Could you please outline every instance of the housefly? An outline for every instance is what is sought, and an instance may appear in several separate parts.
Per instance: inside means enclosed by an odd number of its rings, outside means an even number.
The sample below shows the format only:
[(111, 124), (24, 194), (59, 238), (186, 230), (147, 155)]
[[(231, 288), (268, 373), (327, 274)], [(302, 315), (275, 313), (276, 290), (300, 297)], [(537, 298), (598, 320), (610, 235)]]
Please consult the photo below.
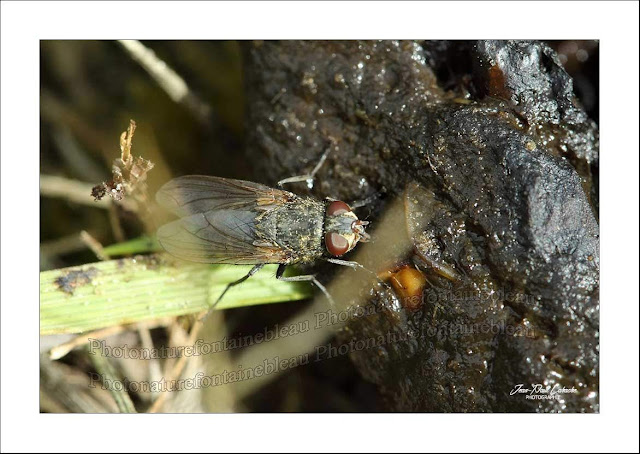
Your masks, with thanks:
[[(266, 264), (280, 264), (275, 277), (284, 281), (311, 281), (332, 301), (331, 297), (323, 285), (312, 275), (283, 277), (285, 266), (295, 264), (306, 264), (321, 260), (353, 267), (359, 267), (359, 263), (339, 259), (361, 242), (369, 241), (369, 235), (364, 231), (368, 221), (359, 220), (348, 204), (341, 201), (329, 199), (322, 201), (252, 182), (218, 177), (193, 175), (175, 178), (167, 183), (158, 191), (156, 198), (160, 205), (178, 215), (180, 219), (160, 227), (157, 233), (158, 241), (168, 253), (181, 259), (197, 262), (216, 264), (253, 265), (252, 269), (242, 278), (229, 284), (218, 298), (214, 306), (220, 301), (229, 288), (246, 280)], [(289, 179), (280, 182), (302, 181)]]

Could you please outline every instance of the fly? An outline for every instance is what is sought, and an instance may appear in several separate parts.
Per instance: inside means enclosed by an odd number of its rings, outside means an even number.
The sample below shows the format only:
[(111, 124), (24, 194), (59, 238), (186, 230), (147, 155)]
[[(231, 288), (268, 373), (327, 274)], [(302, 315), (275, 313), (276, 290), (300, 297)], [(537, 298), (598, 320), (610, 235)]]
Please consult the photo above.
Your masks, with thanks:
[[(252, 182), (218, 177), (193, 175), (175, 178), (164, 185), (156, 195), (157, 202), (181, 218), (159, 228), (157, 233), (158, 241), (169, 254), (184, 260), (214, 264), (254, 265), (243, 278), (229, 284), (215, 302), (214, 307), (230, 288), (246, 280), (267, 264), (279, 264), (275, 278), (284, 281), (311, 281), (333, 302), (326, 288), (312, 275), (283, 277), (286, 265), (311, 263), (320, 260), (355, 268), (361, 265), (340, 258), (361, 242), (370, 240), (364, 228), (369, 223), (359, 219), (346, 202), (329, 199), (322, 201)], [(279, 183), (301, 181), (297, 176)]]

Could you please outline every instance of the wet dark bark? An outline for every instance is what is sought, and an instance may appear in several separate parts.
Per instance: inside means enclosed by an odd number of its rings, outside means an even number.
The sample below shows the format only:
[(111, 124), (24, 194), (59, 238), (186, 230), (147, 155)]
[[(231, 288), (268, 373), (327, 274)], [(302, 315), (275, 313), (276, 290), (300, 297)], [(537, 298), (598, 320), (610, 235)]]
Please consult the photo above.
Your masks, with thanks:
[[(474, 42), (283, 42), (246, 43), (245, 50), (249, 152), (256, 166), (257, 180), (268, 183), (310, 170), (328, 146), (335, 145), (315, 184), (313, 194), (351, 200), (377, 195), (373, 207), (372, 225), (390, 199), (406, 196), (407, 186), (412, 189), (407, 218), (421, 220), (410, 232), (417, 254), (406, 259), (424, 268), (424, 256), (454, 269), (462, 278), (453, 281), (429, 272), (421, 306), (402, 324), (387, 313), (355, 320), (338, 337), (344, 342), (394, 333), (400, 340), (350, 354), (363, 376), (377, 384), (386, 396), (388, 409), (403, 411), (598, 411), (599, 257), (599, 229), (597, 219), (598, 130), (573, 95), (572, 81), (549, 46), (539, 42), (486, 41)], [(518, 383), (529, 387), (537, 383), (576, 389), (578, 394), (565, 394), (560, 399), (534, 400), (508, 394)], [(377, 295), (377, 304), (384, 304), (385, 295)]]

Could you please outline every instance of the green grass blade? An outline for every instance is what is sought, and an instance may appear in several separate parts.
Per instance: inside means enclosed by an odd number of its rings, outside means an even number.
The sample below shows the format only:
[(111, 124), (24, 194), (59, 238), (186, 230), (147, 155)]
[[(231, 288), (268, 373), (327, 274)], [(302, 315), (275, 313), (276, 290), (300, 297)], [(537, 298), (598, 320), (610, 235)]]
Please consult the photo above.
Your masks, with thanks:
[[(40, 272), (40, 334), (79, 333), (115, 325), (171, 316), (177, 316), (195, 313), (208, 309), (216, 300), (227, 284), (240, 278), (250, 270), (251, 266), (204, 265), (176, 260), (163, 253), (101, 262), (83, 266)], [(230, 289), (215, 309), (225, 309), (279, 302), (300, 300), (310, 297), (313, 289), (309, 284), (278, 281), (274, 276), (278, 265), (268, 265), (243, 283)]]
[(104, 247), (102, 251), (103, 254), (110, 258), (118, 256), (127, 255), (142, 254), (160, 251), (161, 247), (154, 237), (147, 236), (143, 236), (138, 238)]

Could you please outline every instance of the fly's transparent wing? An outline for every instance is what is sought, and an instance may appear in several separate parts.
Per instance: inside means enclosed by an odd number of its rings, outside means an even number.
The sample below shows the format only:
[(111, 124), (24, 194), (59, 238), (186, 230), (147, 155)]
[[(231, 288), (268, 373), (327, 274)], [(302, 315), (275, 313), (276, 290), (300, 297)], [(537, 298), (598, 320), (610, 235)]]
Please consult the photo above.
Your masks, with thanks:
[(226, 210), (222, 209), (200, 213), (188, 216), (160, 227), (157, 233), (158, 240), (162, 247), (172, 255), (182, 259), (202, 263), (239, 264), (280, 263), (286, 261), (287, 256), (286, 251), (275, 245), (261, 244), (257, 246), (255, 242), (259, 240), (255, 230), (257, 213), (249, 210)]
[(162, 186), (156, 195), (156, 199), (160, 205), (169, 210), (180, 217), (222, 209), (268, 209), (270, 205), (292, 201), (296, 196), (289, 192), (276, 189), (256, 183), (246, 181), (207, 176), (192, 175), (175, 178)]
[(285, 263), (289, 253), (276, 244), (257, 232), (256, 225), (259, 216), (264, 216), (270, 211), (292, 201), (296, 198), (294, 194), (251, 182), (207, 176), (185, 176), (174, 179), (167, 183), (157, 192), (156, 199), (161, 205), (183, 218), (160, 227), (157, 233), (158, 241), (167, 252), (181, 259), (205, 263), (251, 264), (268, 263)]

